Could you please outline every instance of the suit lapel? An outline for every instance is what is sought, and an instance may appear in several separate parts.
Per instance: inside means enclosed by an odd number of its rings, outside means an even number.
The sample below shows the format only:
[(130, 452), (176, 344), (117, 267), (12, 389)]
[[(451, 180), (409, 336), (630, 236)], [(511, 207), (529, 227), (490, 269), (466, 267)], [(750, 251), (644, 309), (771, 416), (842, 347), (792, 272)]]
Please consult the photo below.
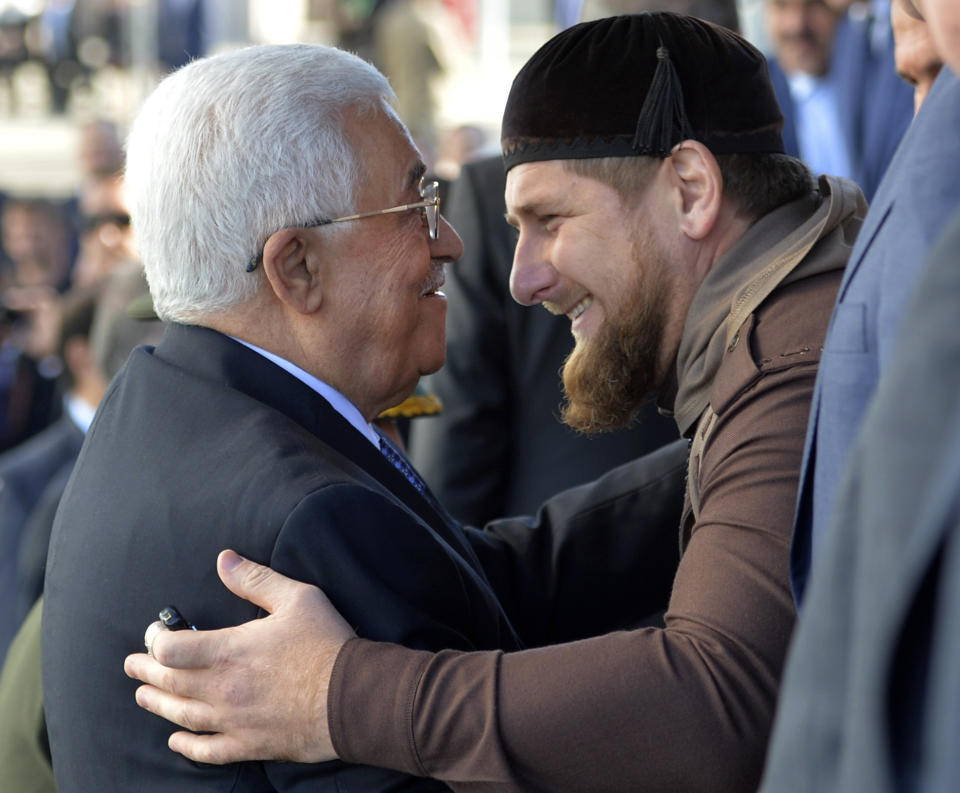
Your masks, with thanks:
[(155, 354), (160, 358), (187, 369), (201, 377), (221, 383), (273, 408), (299, 424), (330, 447), (341, 458), (339, 462), (356, 478), (374, 489), (386, 490), (431, 529), (437, 537), (467, 560), (481, 578), (485, 578), (476, 555), (464, 536), (461, 528), (429, 491), (422, 496), (380, 451), (364, 437), (319, 394), (295, 377), (256, 352), (220, 333), (203, 327), (170, 324)]
[[(939, 103), (943, 94), (957, 90), (957, 78), (945, 67), (935, 82), (923, 106), (905, 133), (878, 188), (845, 270), (837, 298), (837, 305), (845, 300), (851, 282), (893, 209), (903, 179), (908, 178), (913, 169), (912, 157), (927, 147), (923, 143), (936, 135), (943, 135), (944, 121)], [(822, 389), (822, 379), (818, 373), (814, 390), (801, 471), (795, 529), (791, 552), (791, 574), (795, 595), (802, 594), (809, 568), (811, 544), (813, 469), (816, 457), (816, 438)]]
[(943, 120), (937, 108), (940, 95), (955, 88), (956, 78), (944, 67), (919, 112), (907, 129), (878, 187), (866, 219), (855, 244), (840, 287), (837, 303), (843, 300), (850, 282), (866, 255), (874, 239), (894, 206), (896, 196), (900, 189), (900, 181), (913, 170), (910, 160), (917, 150), (924, 148), (916, 143), (915, 138), (928, 139), (934, 127), (933, 135), (942, 135)]
[[(814, 471), (817, 451), (816, 442), (823, 385), (822, 373), (818, 372), (811, 401), (811, 407), (800, 472), (797, 503), (790, 559), (792, 591), (796, 602), (801, 603), (811, 564), (812, 540)], [(864, 224), (858, 236), (850, 259), (844, 271), (834, 307), (844, 301), (850, 282), (888, 216), (893, 206), (893, 191), (880, 189), (877, 195), (879, 202), (871, 206)], [(826, 334), (828, 339), (834, 322), (831, 318), (831, 327)]]

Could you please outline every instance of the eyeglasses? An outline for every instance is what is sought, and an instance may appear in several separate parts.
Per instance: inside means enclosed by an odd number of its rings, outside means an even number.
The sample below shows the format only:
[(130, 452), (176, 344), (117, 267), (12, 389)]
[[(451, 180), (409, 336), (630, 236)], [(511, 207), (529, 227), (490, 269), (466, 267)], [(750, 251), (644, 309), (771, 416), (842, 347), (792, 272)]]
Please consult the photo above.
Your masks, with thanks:
[[(302, 228), (311, 228), (383, 215), (420, 210), (430, 238), (434, 240), (438, 239), (440, 206), (439, 184), (436, 180), (427, 182), (421, 179), (418, 188), (422, 201), (410, 204), (401, 205), (385, 209), (355, 214), (338, 218), (317, 220), (303, 225)], [(246, 272), (253, 272), (262, 259), (262, 250), (257, 256), (251, 259), (246, 268)]]

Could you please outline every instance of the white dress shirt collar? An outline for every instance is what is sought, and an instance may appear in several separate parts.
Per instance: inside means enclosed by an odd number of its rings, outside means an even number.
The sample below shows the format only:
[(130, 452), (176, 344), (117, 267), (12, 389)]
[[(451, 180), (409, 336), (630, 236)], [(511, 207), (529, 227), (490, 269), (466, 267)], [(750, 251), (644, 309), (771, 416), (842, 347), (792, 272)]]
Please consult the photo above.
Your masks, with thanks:
[(241, 339), (230, 336), (236, 341), (271, 361), (298, 379), (328, 401), (335, 410), (375, 446), (380, 449), (380, 436), (371, 423), (367, 422), (354, 404), (336, 389), (298, 366), (279, 356)]
[(64, 407), (74, 424), (85, 434), (86, 434), (93, 419), (96, 411), (95, 407), (76, 395), (68, 394), (64, 399)]

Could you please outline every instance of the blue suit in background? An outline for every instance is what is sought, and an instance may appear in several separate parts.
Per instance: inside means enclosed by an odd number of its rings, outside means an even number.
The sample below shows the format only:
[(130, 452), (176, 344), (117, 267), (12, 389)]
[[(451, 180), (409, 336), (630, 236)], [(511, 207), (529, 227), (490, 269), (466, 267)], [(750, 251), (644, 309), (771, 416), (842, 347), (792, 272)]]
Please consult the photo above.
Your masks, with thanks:
[(842, 282), (827, 337), (814, 392), (803, 463), (791, 562), (794, 591), (798, 604), (802, 598), (815, 549), (822, 540), (834, 509), (837, 487), (844, 470), (850, 448), (900, 330), (902, 311), (925, 259), (960, 200), (960, 143), (957, 136), (960, 125), (960, 82), (945, 66), (916, 118), (908, 130), (878, 190), (855, 245)]
[(762, 793), (844, 793), (848, 791), (954, 793), (960, 769), (956, 742), (960, 728), (960, 336), (956, 321), (960, 311), (960, 210), (943, 237), (923, 266), (894, 347), (853, 446), (830, 529), (817, 562), (786, 667)]
[[(848, 14), (840, 20), (836, 32), (829, 71), (836, 86), (841, 125), (854, 172), (840, 175), (848, 176), (858, 183), (868, 200), (872, 201), (879, 184), (913, 115), (913, 89), (897, 75), (893, 55), (893, 40), (888, 20), (872, 19), (854, 19)], [(796, 119), (796, 109), (790, 94), (787, 77), (773, 57), (768, 62), (775, 91), (785, 118), (783, 136), (786, 153), (800, 158)], [(886, 41), (879, 46), (873, 42), (873, 27), (885, 24)]]

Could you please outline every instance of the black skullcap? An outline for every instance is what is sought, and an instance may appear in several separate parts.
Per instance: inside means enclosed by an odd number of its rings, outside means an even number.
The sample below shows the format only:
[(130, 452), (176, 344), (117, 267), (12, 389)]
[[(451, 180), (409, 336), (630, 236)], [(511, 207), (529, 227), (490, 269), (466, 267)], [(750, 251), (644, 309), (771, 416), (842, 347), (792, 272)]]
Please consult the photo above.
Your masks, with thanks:
[(506, 170), (525, 161), (647, 155), (666, 158), (675, 144), (687, 138), (701, 141), (715, 154), (746, 152), (784, 152), (781, 131), (784, 120), (773, 90), (764, 56), (736, 33), (696, 18), (665, 12), (652, 12), (599, 19), (574, 26), (552, 38), (531, 57), (513, 82), (504, 113), (501, 136)]

